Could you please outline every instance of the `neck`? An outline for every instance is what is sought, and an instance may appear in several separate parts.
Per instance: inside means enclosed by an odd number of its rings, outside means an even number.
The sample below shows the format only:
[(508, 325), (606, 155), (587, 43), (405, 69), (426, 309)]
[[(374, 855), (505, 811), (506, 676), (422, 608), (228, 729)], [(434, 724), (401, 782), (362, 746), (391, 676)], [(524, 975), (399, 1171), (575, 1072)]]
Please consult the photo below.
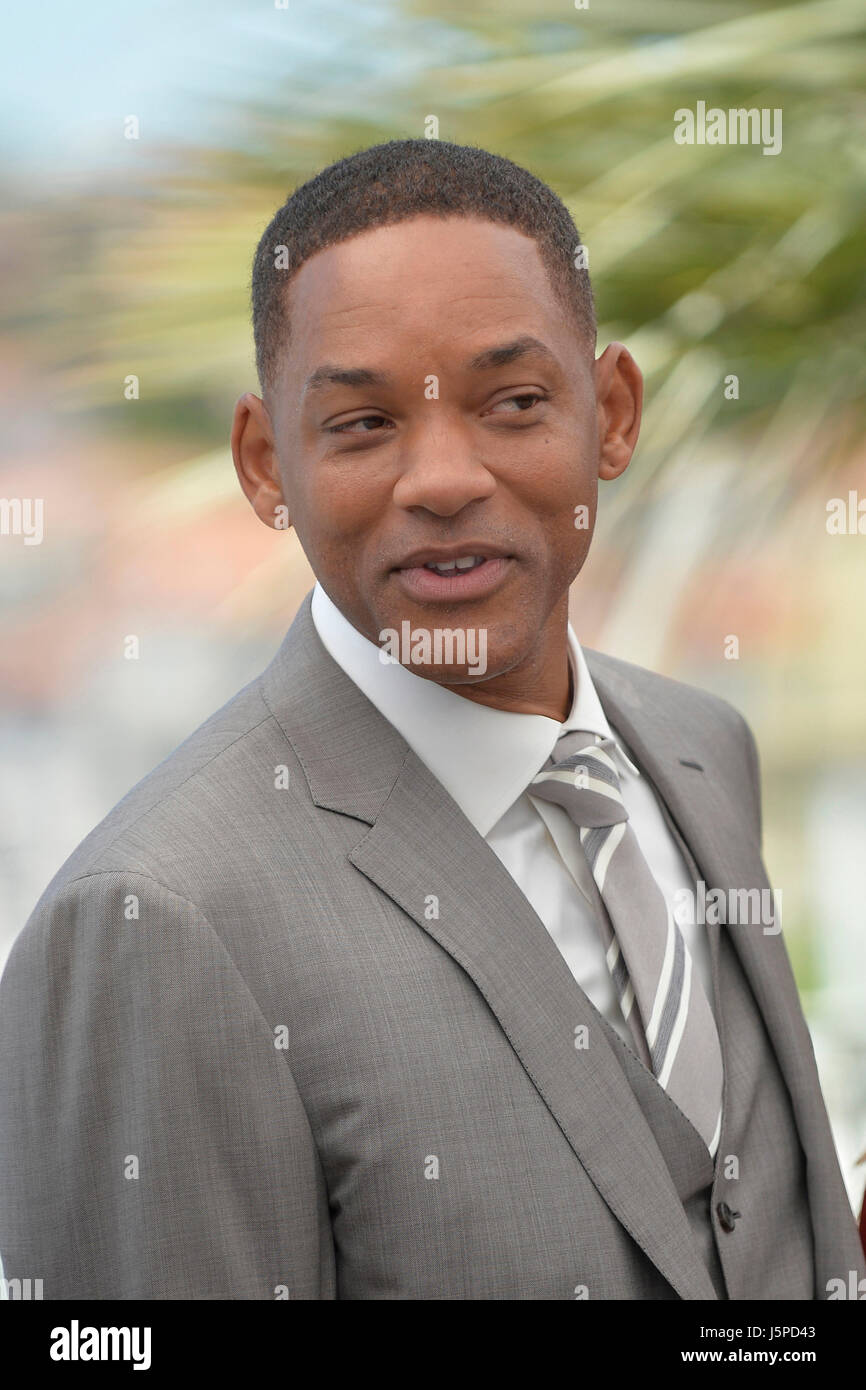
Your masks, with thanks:
[(566, 595), (545, 625), (539, 642), (517, 666), (486, 681), (445, 685), (452, 692), (477, 703), (511, 712), (541, 715), (561, 723), (567, 718), (573, 704), (574, 688), (567, 638), (568, 606)]

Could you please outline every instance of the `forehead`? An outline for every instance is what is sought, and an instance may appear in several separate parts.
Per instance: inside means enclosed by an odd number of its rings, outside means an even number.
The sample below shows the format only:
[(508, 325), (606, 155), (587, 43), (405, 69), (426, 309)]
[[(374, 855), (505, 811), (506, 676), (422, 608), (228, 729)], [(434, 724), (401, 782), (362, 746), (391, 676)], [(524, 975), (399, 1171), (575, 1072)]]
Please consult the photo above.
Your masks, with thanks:
[(574, 331), (553, 288), (534, 239), (511, 227), (479, 218), (422, 216), (366, 231), (315, 254), (301, 268), (288, 286), (287, 307), (291, 325), (286, 366), (300, 370), (327, 352), (414, 350), (459, 337), (462, 343), (486, 331), (516, 329), (541, 336)]

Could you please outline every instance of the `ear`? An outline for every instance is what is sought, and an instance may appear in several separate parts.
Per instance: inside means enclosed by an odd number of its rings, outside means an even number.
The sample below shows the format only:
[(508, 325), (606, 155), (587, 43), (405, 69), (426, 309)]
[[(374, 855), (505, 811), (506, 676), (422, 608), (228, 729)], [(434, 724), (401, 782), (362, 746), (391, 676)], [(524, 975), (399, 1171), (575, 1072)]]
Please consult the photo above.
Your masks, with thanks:
[(623, 344), (614, 342), (609, 345), (594, 364), (599, 446), (599, 477), (604, 480), (610, 480), (622, 475), (629, 463), (636, 445), (640, 427), (643, 395), (643, 377), (634, 359)]
[(231, 449), (235, 468), (242, 490), (259, 518), (264, 524), (274, 529), (285, 530), (291, 525), (281, 481), (271, 419), (263, 400), (251, 392), (246, 392), (237, 401), (234, 411), (231, 435)]

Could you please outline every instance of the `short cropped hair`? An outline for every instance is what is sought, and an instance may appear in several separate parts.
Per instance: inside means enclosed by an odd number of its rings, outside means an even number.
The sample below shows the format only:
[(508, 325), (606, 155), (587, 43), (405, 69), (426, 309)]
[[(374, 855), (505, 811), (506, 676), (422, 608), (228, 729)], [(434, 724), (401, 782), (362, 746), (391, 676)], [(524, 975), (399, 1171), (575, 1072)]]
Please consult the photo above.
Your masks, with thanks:
[(304, 263), (317, 252), (367, 230), (396, 223), (421, 214), (477, 216), (512, 227), (535, 240), (555, 293), (571, 314), (577, 330), (594, 354), (596, 342), (595, 310), (589, 276), (578, 250), (582, 239), (565, 205), (546, 184), (511, 160), (476, 147), (435, 140), (416, 138), (390, 140), (336, 161), (297, 188), (275, 214), (261, 238), (254, 257), (251, 287), (253, 329), (258, 377), (262, 388), (273, 386), (289, 333), (286, 286)]

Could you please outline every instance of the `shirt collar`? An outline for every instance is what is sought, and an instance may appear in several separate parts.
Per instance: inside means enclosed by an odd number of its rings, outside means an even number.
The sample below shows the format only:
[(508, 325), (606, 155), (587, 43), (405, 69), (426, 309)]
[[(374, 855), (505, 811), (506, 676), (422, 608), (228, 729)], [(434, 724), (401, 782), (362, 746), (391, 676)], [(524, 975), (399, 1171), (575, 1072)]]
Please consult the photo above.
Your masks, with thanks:
[(318, 635), (329, 654), (400, 734), (448, 792), (479, 833), (485, 837), (546, 762), (560, 736), (572, 729), (581, 729), (614, 740), (619, 757), (631, 772), (638, 774), (607, 722), (583, 653), (570, 622), (567, 629), (569, 660), (575, 680), (571, 711), (563, 724), (545, 716), (504, 711), (478, 704), (410, 671), (404, 666), (381, 661), (380, 648), (363, 635), (344, 616), (317, 581), (312, 597), (311, 613)]

